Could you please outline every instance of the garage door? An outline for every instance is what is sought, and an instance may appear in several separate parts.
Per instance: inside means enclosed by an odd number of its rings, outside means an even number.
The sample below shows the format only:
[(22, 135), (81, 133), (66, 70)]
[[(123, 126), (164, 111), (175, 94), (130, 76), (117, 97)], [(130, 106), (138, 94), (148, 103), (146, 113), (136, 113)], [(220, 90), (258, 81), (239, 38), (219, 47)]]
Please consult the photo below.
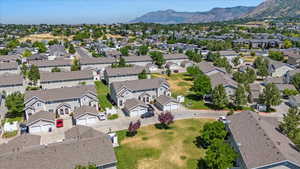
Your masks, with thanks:
[(36, 133), (41, 132), (41, 126), (32, 126), (31, 128), (30, 126), (29, 132), (32, 133)]
[(167, 105), (165, 106), (164, 107), (164, 111), (171, 111), (171, 105)]
[(175, 110), (178, 109), (178, 104), (172, 104), (171, 106), (171, 110)]
[(52, 125), (51, 124), (47, 124), (42, 126), (41, 127), (41, 131), (44, 132), (49, 132), (50, 128), (52, 128)]
[(139, 110), (135, 110), (130, 112), (130, 116), (133, 117), (139, 116)]
[(87, 123), (86, 118), (82, 118), (84, 119), (77, 119), (77, 125), (86, 125)]
[(90, 117), (87, 119), (87, 123), (88, 125), (95, 124), (97, 121), (97, 117)]

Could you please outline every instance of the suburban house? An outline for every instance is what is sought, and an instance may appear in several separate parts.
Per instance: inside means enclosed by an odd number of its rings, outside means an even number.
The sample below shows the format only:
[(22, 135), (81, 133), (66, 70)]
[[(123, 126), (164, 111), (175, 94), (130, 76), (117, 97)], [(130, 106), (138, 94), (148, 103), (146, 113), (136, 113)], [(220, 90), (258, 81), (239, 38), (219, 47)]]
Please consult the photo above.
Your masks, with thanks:
[(223, 85), (223, 87), (224, 87), (227, 94), (227, 96), (233, 96), (235, 93), (236, 88), (237, 90), (238, 83), (231, 78), (228, 74), (224, 74), (219, 72), (220, 73), (216, 73), (209, 76), (209, 77), (211, 81), (212, 88), (214, 88), (218, 86), (219, 85)]
[(80, 57), (78, 58), (88, 58), (93, 56), (88, 52), (90, 51), (88, 51), (82, 47), (78, 47), (74, 50), (76, 50), (76, 55)]
[(297, 95), (293, 96), (290, 96), (289, 99), (289, 105), (293, 107), (300, 107), (300, 94)]
[(134, 80), (139, 80), (138, 75), (143, 72), (144, 69), (147, 72), (145, 73), (149, 73), (145, 67), (137, 66), (131, 66), (129, 67), (115, 68), (109, 67), (105, 69), (104, 74), (104, 80), (105, 80), (107, 84), (111, 84), (113, 82), (123, 81)]
[(226, 72), (227, 71), (223, 68), (220, 68), (213, 65), (213, 63), (209, 62), (201, 62), (196, 65), (199, 67), (199, 68), (204, 74), (209, 76), (216, 73), (220, 73), (218, 72), (225, 74)]
[(184, 54), (167, 54), (165, 55), (164, 56), (164, 57), (167, 63), (168, 62), (172, 62), (177, 64), (178, 65), (182, 65), (180, 64), (184, 61), (188, 61), (189, 60), (187, 56)]
[(273, 77), (281, 77), (285, 75), (288, 71), (294, 70), (294, 68), (289, 65), (286, 64), (281, 62), (272, 60), (273, 59), (268, 59), (269, 62), (268, 69), (269, 74)]
[(52, 45), (50, 46), (49, 47), (49, 55), (48, 59), (50, 60), (54, 60), (58, 58), (63, 58), (67, 56), (69, 54), (66, 51), (64, 46), (62, 45)]
[(159, 96), (155, 101), (155, 106), (159, 108), (160, 110), (165, 111), (170, 111), (178, 109), (179, 105), (178, 101), (175, 99), (169, 96), (163, 95)]
[(257, 83), (253, 83), (249, 84), (250, 93), (250, 97), (249, 97), (251, 102), (257, 102), (259, 101), (259, 97), (263, 90), (261, 85)]
[(186, 69), (183, 68), (179, 65), (173, 62), (167, 62), (165, 65), (165, 67), (170, 70), (172, 71), (170, 72), (178, 72), (176, 73), (180, 72), (184, 72)]
[(28, 64), (31, 65), (36, 65), (39, 69), (40, 71), (44, 71), (51, 72), (52, 69), (56, 67), (57, 68), (61, 69), (63, 71), (69, 71), (71, 70), (72, 60), (70, 59), (57, 59), (55, 60), (37, 60), (29, 61)]
[(131, 117), (140, 117), (142, 115), (147, 113), (148, 111), (148, 107), (146, 103), (142, 102), (142, 101), (135, 98), (131, 98), (133, 99), (129, 99), (125, 101), (124, 106), (124, 110), (125, 114)]
[(236, 162), (237, 168), (254, 169), (269, 169), (273, 168), (288, 169), (296, 169), (300, 168), (300, 152), (295, 149), (295, 146), (286, 136), (279, 132), (278, 127), (278, 123), (277, 119), (270, 117), (260, 117), (256, 112), (246, 111), (227, 117), (227, 128), (230, 136), (229, 141), (234, 149), (239, 153), (239, 157)]
[(94, 80), (98, 79), (97, 78), (97, 73), (92, 71), (86, 70), (81, 70), (83, 71), (79, 71), (59, 72), (40, 72), (40, 78), (39, 83), (42, 87), (44, 89), (49, 89), (65, 87), (71, 87), (81, 85), (90, 85), (94, 84)]
[(41, 111), (40, 111), (36, 113), (32, 115), (31, 115), (27, 121), (26, 125), (28, 128), (28, 132), (32, 134), (36, 133), (45, 132), (50, 132), (55, 129), (55, 114), (51, 112)]
[[(232, 50), (227, 50), (223, 51), (219, 51), (221, 57), (227, 58), (226, 59), (232, 66), (234, 65), (232, 61), (233, 61), (234, 58), (239, 57), (239, 53), (236, 52)], [(243, 62), (243, 60), (241, 57), (239, 60), (240, 64), (244, 63)]]
[(26, 119), (29, 119), (30, 116), (40, 111), (47, 111), (61, 116), (68, 115), (75, 110), (75, 109), (84, 105), (95, 107), (98, 110), (98, 100), (96, 92), (95, 86), (91, 85), (81, 85), (83, 86), (68, 87), (62, 88), (48, 89), (32, 91), (25, 91), (25, 99), (24, 105), (25, 103), (25, 111)]
[(95, 124), (100, 121), (99, 117), (99, 113), (97, 109), (95, 107), (87, 106), (84, 105), (84, 106), (79, 107), (74, 110), (73, 117), (73, 121), (75, 125), (82, 125), (87, 126)]
[(153, 101), (158, 97), (161, 95), (164, 95), (171, 96), (170, 87), (168, 83), (165, 79), (161, 78), (156, 78), (154, 79), (150, 79), (136, 80), (119, 82), (115, 82), (111, 83), (110, 88), (110, 96), (114, 103), (119, 107), (123, 108), (126, 101), (126, 100), (135, 98), (136, 99), (143, 101), (145, 103), (149, 103)]
[(153, 62), (153, 61), (151, 57), (147, 55), (143, 55), (145, 56), (132, 56), (124, 57), (125, 61), (129, 64), (141, 66), (145, 67), (148, 64)]
[(285, 83), (284, 78), (285, 77), (268, 77), (264, 80), (263, 84), (266, 85), (270, 83), (277, 84), (284, 84)]
[(98, 58), (90, 57), (82, 57), (84, 58), (80, 58), (80, 63), (82, 71), (83, 70), (87, 69), (91, 69), (92, 68), (97, 70), (101, 70), (102, 73), (105, 69), (105, 68), (111, 66), (114, 62), (115, 64), (116, 60), (115, 58), (103, 57)]
[(9, 73), (13, 74), (17, 74), (21, 72), (19, 70), (18, 67), (18, 63), (16, 62), (2, 62), (4, 63), (0, 63), (0, 75)]
[(18, 91), (24, 94), (25, 88), (23, 85), (23, 77), (21, 75), (15, 74), (6, 74), (4, 75), (0, 75), (0, 93), (5, 92), (6, 94), (10, 94)]
[(284, 53), (288, 56), (288, 60), (287, 63), (293, 65), (297, 67), (300, 66), (299, 63), (300, 65), (300, 53), (297, 51), (292, 51)]
[(4, 169), (10, 168), (11, 169), (73, 169), (79, 165), (86, 166), (90, 164), (93, 164), (102, 169), (115, 169), (117, 161), (114, 152), (112, 143), (108, 135), (91, 128), (84, 126), (77, 126), (68, 130), (64, 133), (65, 137), (61, 142), (52, 143), (45, 145), (41, 145), (41, 136), (33, 135), (29, 134), (25, 135), (21, 135), (5, 143), (0, 145), (0, 167)]
[(299, 73), (300, 75), (300, 69), (296, 69), (294, 70), (288, 71), (284, 76), (284, 82), (287, 83), (291, 83), (294, 75), (295, 75)]

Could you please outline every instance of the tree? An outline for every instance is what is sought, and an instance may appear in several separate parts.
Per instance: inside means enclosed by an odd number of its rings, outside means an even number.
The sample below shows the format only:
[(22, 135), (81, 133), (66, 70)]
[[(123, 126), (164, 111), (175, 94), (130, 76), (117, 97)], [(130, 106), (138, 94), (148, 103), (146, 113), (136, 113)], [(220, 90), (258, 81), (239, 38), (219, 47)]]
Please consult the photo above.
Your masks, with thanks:
[(206, 123), (203, 127), (201, 138), (199, 145), (201, 145), (205, 148), (206, 148), (212, 144), (215, 139), (217, 139), (224, 140), (227, 134), (224, 123), (217, 121), (210, 123)]
[(20, 42), (18, 40), (14, 39), (14, 40), (9, 41), (6, 46), (6, 48), (13, 49), (20, 45)]
[(174, 117), (171, 113), (172, 112), (162, 112), (160, 115), (159, 113), (158, 120), (163, 128), (168, 128), (171, 123), (173, 123)]
[(235, 92), (234, 99), (234, 104), (236, 107), (236, 108), (240, 109), (241, 107), (247, 103), (247, 99), (245, 91), (245, 89), (242, 85), (238, 85), (238, 87)]
[(32, 81), (34, 84), (35, 86), (37, 82), (40, 78), (40, 73), (38, 67), (35, 65), (31, 65), (31, 66), (28, 73), (28, 79)]
[(212, 145), (208, 147), (208, 149), (204, 158), (205, 163), (209, 169), (226, 169), (231, 168), (234, 166), (234, 162), (238, 156), (237, 154), (231, 147), (228, 143), (226, 143), (222, 140), (215, 140)]
[(36, 42), (33, 43), (33, 47), (38, 48), (38, 52), (41, 53), (43, 53), (47, 51), (47, 49), (44, 43), (36, 41)]
[(257, 57), (254, 62), (254, 66), (257, 70), (257, 75), (263, 77), (265, 77), (269, 75), (268, 70), (268, 61), (264, 59), (261, 57)]
[(193, 83), (192, 90), (196, 92), (196, 94), (202, 98), (206, 95), (210, 94), (212, 90), (211, 82), (209, 77), (204, 74), (200, 74), (198, 75), (197, 75)]
[(215, 108), (221, 109), (225, 108), (227, 105), (229, 101), (228, 100), (226, 92), (222, 84), (217, 86), (213, 89), (212, 94), (212, 100), (213, 104), (217, 107)]
[(22, 75), (25, 77), (27, 77), (29, 68), (28, 67), (25, 63), (22, 63), (21, 67), (20, 67)]
[(128, 131), (127, 135), (133, 137), (131, 136), (135, 136), (137, 134), (137, 130), (140, 128), (141, 124), (140, 120), (138, 120), (138, 121), (134, 123), (135, 122), (130, 122), (128, 129)]
[(23, 53), (22, 56), (26, 58), (32, 56), (32, 52), (30, 50), (26, 49)]
[(189, 60), (193, 61), (197, 63), (201, 62), (202, 58), (202, 55), (197, 53), (198, 52), (196, 52), (192, 50), (187, 50), (185, 54), (188, 56)]
[(73, 63), (71, 66), (71, 71), (77, 71), (81, 69), (80, 63), (79, 60), (75, 59), (74, 58)]
[(296, 73), (292, 78), (292, 83), (295, 87), (296, 89), (300, 90), (300, 73)]
[(144, 45), (143, 45), (139, 47), (138, 50), (138, 55), (147, 55), (148, 51), (149, 51), (148, 46)]
[(57, 67), (53, 67), (55, 68), (52, 68), (51, 72), (61, 72), (61, 69)]
[(147, 79), (147, 73), (145, 69), (140, 73), (138, 74), (138, 78), (141, 79)]
[(218, 67), (224, 67), (228, 73), (229, 72), (231, 71), (231, 66), (228, 61), (225, 57), (221, 58), (217, 58), (214, 62), (214, 65)]
[(238, 66), (240, 63), (240, 57), (235, 57), (232, 61), (232, 62), (234, 66)]
[(204, 73), (198, 68), (200, 67), (195, 66), (191, 66), (187, 68), (187, 73), (191, 76), (193, 77), (194, 80), (198, 75), (200, 75)]
[(97, 169), (99, 168), (95, 166), (97, 165), (93, 165), (83, 166), (79, 165), (74, 168), (76, 169)]
[(159, 68), (161, 68), (163, 64), (165, 64), (166, 61), (162, 53), (158, 51), (154, 51), (149, 53), (152, 59), (156, 65), (158, 65)]
[(76, 51), (73, 45), (74, 44), (70, 44), (69, 51), (69, 53), (74, 54), (76, 53)]
[(279, 105), (281, 102), (281, 97), (279, 89), (272, 83), (268, 83), (263, 91), (263, 92), (259, 97), (260, 103), (265, 104), (267, 108), (267, 111), (269, 111), (271, 110), (271, 106)]
[(166, 73), (168, 77), (170, 77), (172, 72), (171, 71), (169, 68), (167, 68)]
[(22, 117), (24, 113), (24, 95), (19, 92), (15, 92), (7, 96), (6, 99), (5, 104), (8, 110), (6, 116), (10, 118), (18, 117)]
[(285, 40), (284, 41), (284, 45), (283, 43), (284, 48), (287, 48), (285, 49), (293, 47), (293, 45), (292, 41), (291, 41), (287, 39)]
[(293, 89), (289, 89), (287, 88), (282, 91), (282, 92), (284, 96), (288, 97), (289, 96), (293, 96), (298, 94), (298, 91)]
[(290, 138), (295, 138), (296, 135), (298, 131), (298, 127), (300, 124), (300, 113), (298, 109), (296, 108), (290, 108), (287, 114), (284, 114), (283, 120), (280, 124), (279, 127), (282, 132)]
[(269, 51), (269, 58), (270, 58), (277, 61), (283, 61), (284, 57), (283, 53), (278, 51)]
[(126, 62), (124, 58), (122, 57), (120, 57), (118, 65), (120, 65), (117, 67), (126, 67)]
[(127, 47), (122, 47), (121, 49), (120, 47), (120, 52), (122, 56), (129, 56), (129, 48)]

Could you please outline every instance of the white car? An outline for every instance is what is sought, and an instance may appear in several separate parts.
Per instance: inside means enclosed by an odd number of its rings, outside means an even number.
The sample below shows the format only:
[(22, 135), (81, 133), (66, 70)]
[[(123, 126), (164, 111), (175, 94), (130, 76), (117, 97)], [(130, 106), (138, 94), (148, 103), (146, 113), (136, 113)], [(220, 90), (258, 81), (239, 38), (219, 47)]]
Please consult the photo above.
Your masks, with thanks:
[(227, 119), (225, 116), (220, 116), (220, 118), (219, 116), (217, 120), (221, 122), (226, 123)]

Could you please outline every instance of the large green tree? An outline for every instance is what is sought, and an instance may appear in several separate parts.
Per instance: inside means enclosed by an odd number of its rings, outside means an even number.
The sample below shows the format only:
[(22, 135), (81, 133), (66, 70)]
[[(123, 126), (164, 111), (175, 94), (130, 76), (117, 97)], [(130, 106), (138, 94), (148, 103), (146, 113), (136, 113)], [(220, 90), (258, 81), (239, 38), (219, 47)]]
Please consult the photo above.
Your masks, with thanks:
[(236, 108), (241, 109), (243, 105), (244, 106), (246, 103), (247, 105), (247, 98), (246, 94), (245, 89), (243, 86), (239, 84), (238, 87), (235, 92), (234, 99), (233, 98), (234, 102), (234, 106), (235, 104)]
[(287, 114), (284, 114), (283, 120), (280, 124), (279, 127), (281, 131), (289, 137), (291, 138), (295, 138), (296, 134), (300, 131), (298, 128), (298, 127), (300, 124), (300, 113), (298, 109), (296, 108), (290, 108)]
[(224, 123), (218, 121), (214, 121), (216, 122), (206, 123), (203, 127), (200, 143), (197, 143), (204, 146), (204, 148), (205, 148), (211, 145), (215, 139), (217, 139), (224, 140), (227, 134)]
[(71, 71), (79, 71), (81, 68), (79, 60), (75, 59), (74, 58), (73, 63), (71, 66)]
[(154, 51), (149, 53), (152, 59), (156, 65), (161, 68), (163, 64), (165, 64), (166, 61), (162, 53), (158, 51)]
[(202, 98), (206, 95), (211, 93), (212, 89), (210, 78), (204, 74), (201, 73), (197, 75), (193, 83), (192, 90), (196, 92), (196, 94)]
[(139, 47), (138, 50), (137, 54), (140, 55), (147, 55), (148, 51), (149, 51), (148, 46), (144, 45), (143, 45)]
[(7, 96), (6, 99), (5, 104), (8, 110), (6, 116), (10, 118), (19, 117), (23, 117), (24, 113), (24, 95), (19, 92), (15, 92)]
[(213, 89), (212, 94), (212, 100), (213, 104), (217, 109), (221, 109), (225, 108), (228, 104), (229, 103), (228, 98), (224, 87), (222, 84), (217, 86)]
[(300, 90), (300, 73), (296, 73), (292, 78), (292, 83), (295, 87), (296, 89)]
[(265, 104), (267, 108), (267, 111), (269, 111), (271, 110), (271, 106), (275, 106), (280, 104), (281, 102), (281, 97), (279, 89), (273, 84), (272, 83), (268, 83), (263, 91), (263, 92), (259, 97), (260, 103)]
[(31, 65), (31, 66), (28, 73), (28, 79), (32, 81), (34, 84), (35, 85), (40, 78), (40, 73), (38, 67), (35, 65)]

